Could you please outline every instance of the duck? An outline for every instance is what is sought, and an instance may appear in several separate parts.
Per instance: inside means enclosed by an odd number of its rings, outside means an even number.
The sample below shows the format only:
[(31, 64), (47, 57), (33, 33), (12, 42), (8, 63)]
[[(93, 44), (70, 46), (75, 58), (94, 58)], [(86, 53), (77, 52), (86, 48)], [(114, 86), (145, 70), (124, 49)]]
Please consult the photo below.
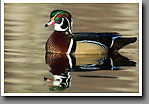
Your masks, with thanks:
[(135, 37), (124, 37), (120, 34), (116, 32), (106, 32), (102, 33), (92, 32), (79, 32), (73, 33), (72, 30), (72, 16), (68, 11), (62, 10), (53, 10), (50, 15), (50, 20), (45, 24), (45, 28), (46, 27), (53, 25), (54, 25), (54, 30), (52, 34), (49, 37), (47, 41), (45, 46), (46, 52), (50, 53), (63, 54), (103, 54), (116, 53), (123, 47), (131, 43), (133, 43), (138, 39)]

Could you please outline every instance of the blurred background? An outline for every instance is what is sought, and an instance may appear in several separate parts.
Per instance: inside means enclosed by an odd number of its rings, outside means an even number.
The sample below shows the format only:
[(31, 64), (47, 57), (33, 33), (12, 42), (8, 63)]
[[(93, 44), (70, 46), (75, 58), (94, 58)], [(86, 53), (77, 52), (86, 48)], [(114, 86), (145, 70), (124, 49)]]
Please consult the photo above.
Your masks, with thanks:
[[(49, 4), (29, 3), (25, 4), (5, 3), (4, 8), (4, 28), (5, 32), (4, 37), (4, 44), (5, 48), (4, 51), (5, 71), (4, 73), (5, 77), (4, 81), (5, 85), (5, 93), (29, 93), (33, 92), (35, 93), (66, 92), (138, 92), (139, 84), (139, 71), (138, 67), (139, 55), (138, 51), (139, 39), (139, 19), (138, 4), (131, 3), (129, 4), (113, 4), (115, 3), (107, 4), (76, 4), (78, 3), (70, 4), (55, 4), (53, 3)], [(137, 37), (137, 42), (127, 46), (120, 50), (120, 54), (128, 58), (136, 63), (136, 67), (121, 67), (122, 70), (105, 70), (86, 72), (71, 72), (71, 76), (72, 78), (71, 83), (71, 87), (64, 90), (58, 91), (53, 91), (49, 90), (49, 87), (43, 78), (46, 76), (51, 77), (52, 73), (49, 72), (50, 68), (45, 62), (45, 44), (48, 38), (53, 31), (53, 27), (45, 28), (44, 26), (49, 20), (49, 16), (51, 11), (56, 9), (62, 9), (68, 11), (72, 14), (73, 20), (73, 32), (118, 32), (122, 35), (128, 37)], [(99, 76), (97, 77), (79, 77), (81, 76)], [(94, 56), (94, 60), (98, 61), (97, 57)], [(86, 56), (83, 56), (83, 60)], [(106, 78), (104, 76), (110, 76)]]

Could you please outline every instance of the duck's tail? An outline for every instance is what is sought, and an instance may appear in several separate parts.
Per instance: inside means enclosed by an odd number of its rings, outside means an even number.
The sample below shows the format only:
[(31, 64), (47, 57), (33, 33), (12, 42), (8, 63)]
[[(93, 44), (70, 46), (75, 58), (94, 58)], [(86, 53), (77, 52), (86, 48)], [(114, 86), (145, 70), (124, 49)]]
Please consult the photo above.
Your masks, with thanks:
[(128, 38), (122, 37), (121, 37), (114, 39), (114, 41), (112, 47), (110, 49), (111, 51), (116, 52), (122, 48), (123, 47), (131, 43), (133, 43), (138, 39), (136, 37)]

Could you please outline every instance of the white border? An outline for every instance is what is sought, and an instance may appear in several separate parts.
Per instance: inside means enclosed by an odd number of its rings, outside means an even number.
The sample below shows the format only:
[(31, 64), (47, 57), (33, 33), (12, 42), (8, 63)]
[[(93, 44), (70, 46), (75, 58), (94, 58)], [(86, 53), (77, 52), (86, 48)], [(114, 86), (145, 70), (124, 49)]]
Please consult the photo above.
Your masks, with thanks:
[(5, 0), (5, 3), (138, 3), (142, 0), (49, 0), (51, 1), (47, 0)]
[[(1, 96), (142, 96), (142, 0), (81, 0), (52, 0), (54, 1), (48, 0), (5, 0), (1, 0)], [(4, 93), (4, 3), (139, 3), (139, 93)]]
[(142, 69), (143, 71), (142, 66), (142, 53), (143, 55), (142, 50), (142, 36), (143, 38), (142, 34), (142, 0), (140, 0), (141, 2), (139, 2), (139, 92), (142, 96)]

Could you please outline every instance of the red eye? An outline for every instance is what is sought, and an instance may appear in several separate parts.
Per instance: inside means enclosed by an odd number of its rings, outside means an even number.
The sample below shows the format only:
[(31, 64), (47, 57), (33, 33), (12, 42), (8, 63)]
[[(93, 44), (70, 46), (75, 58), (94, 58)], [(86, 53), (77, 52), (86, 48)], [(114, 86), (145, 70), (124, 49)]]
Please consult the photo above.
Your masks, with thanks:
[(61, 18), (61, 15), (56, 16), (59, 18)]

